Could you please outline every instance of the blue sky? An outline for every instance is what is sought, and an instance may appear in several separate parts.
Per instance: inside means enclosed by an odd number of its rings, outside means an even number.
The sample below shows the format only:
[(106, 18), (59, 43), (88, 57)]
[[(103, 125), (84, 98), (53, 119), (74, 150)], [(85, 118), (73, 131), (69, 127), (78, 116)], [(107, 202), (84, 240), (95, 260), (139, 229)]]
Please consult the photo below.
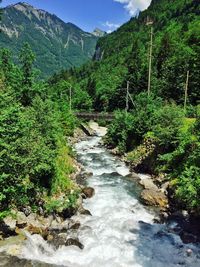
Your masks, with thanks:
[[(37, 8), (43, 9), (51, 13), (55, 14), (59, 17), (66, 22), (71, 22), (75, 24), (84, 30), (91, 32), (97, 27), (103, 30), (107, 31), (111, 31), (115, 30), (118, 26), (129, 20), (131, 16), (133, 16), (137, 9), (143, 10), (149, 6), (150, 0), (22, 0), (32, 5)], [(2, 6), (5, 6), (19, 2), (20, 0), (3, 0)]]

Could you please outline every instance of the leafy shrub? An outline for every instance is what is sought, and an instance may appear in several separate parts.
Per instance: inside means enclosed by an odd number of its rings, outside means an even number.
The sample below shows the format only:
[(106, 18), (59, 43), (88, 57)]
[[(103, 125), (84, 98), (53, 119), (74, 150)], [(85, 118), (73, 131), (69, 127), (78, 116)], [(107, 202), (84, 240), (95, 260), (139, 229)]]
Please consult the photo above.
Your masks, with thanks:
[(155, 120), (155, 114), (158, 109), (160, 109), (162, 102), (160, 98), (155, 98), (152, 96), (148, 98), (146, 93), (142, 93), (135, 97), (135, 109), (128, 113), (121, 111), (117, 112), (114, 120), (109, 127), (108, 132), (108, 137), (107, 142), (114, 146), (118, 146), (121, 152), (130, 151), (134, 147), (142, 142), (144, 135), (149, 131), (151, 131), (153, 124)]
[(176, 194), (177, 198), (189, 209), (194, 209), (199, 210), (200, 208), (200, 168), (195, 166), (190, 166), (185, 169), (181, 174), (178, 179)]
[(167, 105), (157, 110), (154, 114), (154, 121), (152, 126), (152, 130), (160, 145), (165, 147), (166, 152), (167, 151), (171, 148), (173, 148), (177, 146), (178, 140), (179, 130), (181, 127), (183, 122), (184, 114), (182, 109), (174, 104), (170, 105)]

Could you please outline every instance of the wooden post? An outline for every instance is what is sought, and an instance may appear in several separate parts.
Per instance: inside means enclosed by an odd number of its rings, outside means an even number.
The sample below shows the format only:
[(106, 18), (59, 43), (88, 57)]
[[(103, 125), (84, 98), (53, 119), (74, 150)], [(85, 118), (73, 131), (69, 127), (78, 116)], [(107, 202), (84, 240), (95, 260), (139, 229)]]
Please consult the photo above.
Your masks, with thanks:
[(187, 76), (185, 86), (185, 93), (184, 108), (184, 112), (186, 112), (187, 105), (188, 91), (189, 77), (189, 71), (187, 71)]
[(69, 107), (71, 113), (72, 110), (72, 88), (70, 85), (69, 94)]
[(129, 106), (129, 89), (130, 83), (131, 82), (127, 81), (126, 95), (126, 109), (125, 107), (126, 114), (128, 112)]
[(151, 25), (150, 39), (150, 43), (149, 58), (149, 68), (148, 83), (148, 97), (150, 96), (151, 88), (151, 80), (152, 64), (152, 60), (153, 44), (153, 26)]

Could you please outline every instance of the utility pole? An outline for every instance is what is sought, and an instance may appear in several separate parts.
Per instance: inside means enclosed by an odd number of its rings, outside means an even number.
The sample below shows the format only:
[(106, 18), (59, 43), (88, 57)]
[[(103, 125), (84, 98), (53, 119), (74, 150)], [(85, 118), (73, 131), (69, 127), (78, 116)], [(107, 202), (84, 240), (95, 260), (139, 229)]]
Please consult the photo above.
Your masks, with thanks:
[(152, 60), (153, 44), (153, 26), (151, 26), (150, 39), (150, 43), (149, 58), (149, 69), (148, 84), (148, 97), (150, 96), (151, 88), (151, 80), (152, 64)]
[(69, 107), (71, 113), (72, 110), (72, 88), (70, 85), (69, 92)]
[(126, 95), (126, 109), (125, 110), (127, 114), (129, 107), (129, 89), (130, 83), (131, 82), (127, 81)]
[(184, 109), (185, 113), (186, 112), (187, 102), (188, 95), (188, 91), (189, 77), (189, 71), (187, 71), (187, 76), (185, 86), (185, 94)]
[(150, 40), (149, 55), (149, 67), (148, 82), (148, 97), (150, 96), (151, 88), (151, 81), (152, 65), (152, 60), (153, 44), (153, 20), (152, 20), (148, 17), (147, 16), (147, 21), (146, 25), (151, 27), (150, 34)]

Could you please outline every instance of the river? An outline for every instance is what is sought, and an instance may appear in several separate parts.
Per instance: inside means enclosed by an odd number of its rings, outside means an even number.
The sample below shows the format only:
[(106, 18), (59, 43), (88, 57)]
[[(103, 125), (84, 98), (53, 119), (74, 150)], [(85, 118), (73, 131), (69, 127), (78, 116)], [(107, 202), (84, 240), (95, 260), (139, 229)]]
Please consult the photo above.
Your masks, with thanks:
[[(92, 177), (88, 178), (87, 182), (88, 186), (95, 188), (95, 196), (91, 199), (84, 200), (84, 208), (90, 210), (93, 216), (78, 215), (74, 219), (81, 222), (81, 227), (78, 234), (81, 242), (84, 246), (83, 250), (73, 246), (69, 247), (61, 247), (56, 250), (49, 246), (39, 235), (29, 236), (23, 249), (22, 258), (33, 260), (38, 260), (45, 263), (53, 264), (53, 266), (84, 267), (173, 267), (177, 266), (200, 267), (200, 248), (191, 244), (183, 244), (179, 236), (172, 232), (176, 225), (175, 221), (167, 225), (153, 223), (155, 214), (153, 210), (147, 208), (140, 203), (138, 199), (138, 190), (136, 184), (131, 179), (126, 177), (129, 173), (128, 167), (122, 162), (109, 153), (101, 144), (102, 136), (94, 136), (78, 143), (75, 147), (78, 155), (79, 162), (83, 164), (87, 171), (93, 173)], [(188, 254), (189, 249), (192, 253)]]

